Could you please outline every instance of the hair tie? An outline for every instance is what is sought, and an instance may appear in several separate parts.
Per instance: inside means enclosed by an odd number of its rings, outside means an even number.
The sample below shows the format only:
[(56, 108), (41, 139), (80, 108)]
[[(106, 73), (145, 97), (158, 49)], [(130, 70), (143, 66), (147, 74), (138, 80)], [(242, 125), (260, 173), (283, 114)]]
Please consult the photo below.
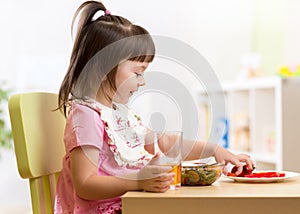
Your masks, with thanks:
[(112, 13), (108, 10), (105, 10), (105, 15), (110, 15)]

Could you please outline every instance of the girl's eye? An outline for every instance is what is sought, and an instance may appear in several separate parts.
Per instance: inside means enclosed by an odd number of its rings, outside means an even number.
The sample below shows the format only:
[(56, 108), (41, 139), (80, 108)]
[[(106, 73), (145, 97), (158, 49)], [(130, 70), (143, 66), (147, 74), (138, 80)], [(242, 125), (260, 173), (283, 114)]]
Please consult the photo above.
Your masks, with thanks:
[(140, 74), (135, 72), (137, 78), (138, 77), (143, 77), (143, 74)]

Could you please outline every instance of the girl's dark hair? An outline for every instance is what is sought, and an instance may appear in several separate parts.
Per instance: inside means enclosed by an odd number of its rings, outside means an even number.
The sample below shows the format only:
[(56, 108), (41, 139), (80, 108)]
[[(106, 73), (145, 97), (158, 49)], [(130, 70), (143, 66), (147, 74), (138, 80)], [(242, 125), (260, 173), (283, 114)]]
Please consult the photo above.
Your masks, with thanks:
[[(105, 78), (112, 89), (116, 91), (115, 80), (115, 76), (118, 64), (122, 61), (129, 60), (143, 62), (151, 62), (155, 54), (155, 49), (153, 41), (147, 30), (137, 25), (133, 24), (128, 20), (120, 16), (110, 14), (102, 3), (97, 1), (87, 1), (78, 8), (73, 19), (72, 28), (73, 30), (74, 23), (78, 16), (79, 16), (76, 36), (72, 52), (68, 69), (60, 88), (58, 102), (58, 108), (62, 110), (66, 116), (66, 106), (69, 101), (75, 98), (83, 99), (87, 96), (94, 97), (100, 87), (101, 90), (101, 81)], [(100, 16), (94, 20), (95, 14), (101, 10), (105, 14)]]

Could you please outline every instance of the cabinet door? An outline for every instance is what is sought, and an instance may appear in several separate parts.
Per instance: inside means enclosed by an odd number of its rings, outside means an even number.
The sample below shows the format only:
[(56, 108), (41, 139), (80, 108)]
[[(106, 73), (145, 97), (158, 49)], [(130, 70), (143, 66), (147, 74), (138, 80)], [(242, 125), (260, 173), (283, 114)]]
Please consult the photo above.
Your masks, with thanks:
[(227, 101), (229, 122), (229, 148), (236, 151), (243, 152), (251, 152), (251, 128), (250, 123), (251, 119), (250, 102), (250, 94), (249, 90), (237, 90), (233, 91), (227, 91)]
[(276, 169), (278, 166), (278, 160), (277, 156), (278, 152), (278, 146), (277, 146), (280, 142), (278, 138), (278, 132), (276, 124), (278, 124), (279, 120), (279, 115), (277, 114), (276, 101), (279, 97), (276, 97), (276, 88), (258, 88), (254, 89), (253, 98), (253, 118), (251, 126), (252, 126), (253, 135), (252, 139), (253, 151), (252, 149), (254, 159), (257, 162), (258, 168), (272, 169)]

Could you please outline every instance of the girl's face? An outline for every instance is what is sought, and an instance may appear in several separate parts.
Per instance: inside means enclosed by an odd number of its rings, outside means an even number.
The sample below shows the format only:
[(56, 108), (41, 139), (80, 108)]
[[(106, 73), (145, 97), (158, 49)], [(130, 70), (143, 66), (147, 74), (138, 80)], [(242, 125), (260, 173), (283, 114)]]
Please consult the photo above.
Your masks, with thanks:
[(126, 104), (131, 96), (132, 96), (134, 92), (138, 91), (139, 87), (145, 85), (144, 74), (144, 73), (147, 68), (149, 64), (148, 62), (140, 62), (127, 60), (119, 64), (118, 67), (115, 78), (115, 80), (117, 91), (112, 98), (113, 98), (113, 101), (120, 103)]

